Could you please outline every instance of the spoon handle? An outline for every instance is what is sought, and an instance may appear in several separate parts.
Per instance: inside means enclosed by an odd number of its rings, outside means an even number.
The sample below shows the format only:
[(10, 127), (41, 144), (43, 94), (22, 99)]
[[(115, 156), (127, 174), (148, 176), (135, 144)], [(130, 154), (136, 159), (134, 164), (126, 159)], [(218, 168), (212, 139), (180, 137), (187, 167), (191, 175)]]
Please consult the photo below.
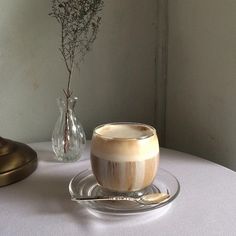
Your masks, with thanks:
[(116, 200), (121, 201), (136, 201), (136, 198), (131, 197), (119, 196), (96, 196), (94, 197), (72, 197), (71, 200), (74, 201), (78, 202), (83, 201), (118, 201)]

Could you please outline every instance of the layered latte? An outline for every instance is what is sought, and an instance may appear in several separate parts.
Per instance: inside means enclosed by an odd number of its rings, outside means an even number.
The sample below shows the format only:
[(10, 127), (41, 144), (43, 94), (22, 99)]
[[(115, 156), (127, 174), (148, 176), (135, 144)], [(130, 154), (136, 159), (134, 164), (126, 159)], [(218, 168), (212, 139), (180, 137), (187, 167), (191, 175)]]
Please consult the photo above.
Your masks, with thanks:
[(147, 125), (136, 123), (112, 123), (97, 127), (94, 131), (91, 146), (91, 163), (93, 172), (99, 184), (105, 188), (114, 191), (123, 192), (140, 190), (151, 184), (155, 177), (159, 163), (159, 144), (155, 129), (152, 127)]

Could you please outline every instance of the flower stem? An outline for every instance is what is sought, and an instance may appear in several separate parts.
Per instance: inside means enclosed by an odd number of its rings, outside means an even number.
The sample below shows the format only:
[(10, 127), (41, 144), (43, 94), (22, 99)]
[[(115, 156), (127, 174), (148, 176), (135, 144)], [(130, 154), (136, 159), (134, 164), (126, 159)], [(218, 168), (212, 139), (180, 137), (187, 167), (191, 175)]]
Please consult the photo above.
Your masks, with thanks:
[(63, 90), (65, 95), (66, 101), (66, 107), (65, 118), (65, 122), (64, 139), (64, 153), (66, 153), (69, 149), (69, 143), (68, 136), (69, 128), (68, 130), (69, 124), (68, 125), (69, 118), (68, 120), (69, 112), (69, 99), (71, 98), (72, 92), (70, 88), (71, 84), (71, 80), (73, 69), (74, 62), (73, 60), (71, 67), (70, 71), (69, 69), (68, 72), (69, 76), (68, 77), (67, 89), (65, 90)]

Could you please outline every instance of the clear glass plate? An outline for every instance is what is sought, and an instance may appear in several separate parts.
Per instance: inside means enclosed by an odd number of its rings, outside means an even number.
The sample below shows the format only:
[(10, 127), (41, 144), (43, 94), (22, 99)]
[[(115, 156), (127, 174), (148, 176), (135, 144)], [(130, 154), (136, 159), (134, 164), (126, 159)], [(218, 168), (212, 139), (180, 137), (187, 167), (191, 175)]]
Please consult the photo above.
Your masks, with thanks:
[[(177, 178), (167, 171), (163, 169), (159, 168), (158, 173), (152, 185), (149, 186), (141, 191), (129, 193), (129, 195), (134, 196), (139, 196), (152, 193), (157, 193), (161, 192), (170, 194), (170, 198), (162, 204), (154, 205), (142, 205), (135, 202), (125, 201), (96, 201), (82, 202), (80, 203), (89, 209), (93, 213), (98, 213), (116, 215), (129, 215), (142, 213), (151, 211), (162, 208), (165, 206), (170, 204), (177, 196), (180, 190), (180, 186)], [(117, 195), (121, 195), (121, 193), (109, 193), (102, 188), (97, 182), (91, 170), (88, 169), (81, 172), (73, 178), (70, 182), (69, 187), (69, 191), (72, 197), (89, 197), (102, 196), (110, 194)], [(89, 162), (88, 165), (89, 168)]]

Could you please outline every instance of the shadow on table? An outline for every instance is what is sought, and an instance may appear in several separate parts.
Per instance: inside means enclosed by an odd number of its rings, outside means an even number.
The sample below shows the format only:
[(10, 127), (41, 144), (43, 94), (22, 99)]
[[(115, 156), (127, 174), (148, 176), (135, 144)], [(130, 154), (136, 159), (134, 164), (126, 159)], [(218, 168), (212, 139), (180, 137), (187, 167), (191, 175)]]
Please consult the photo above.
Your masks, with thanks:
[(66, 175), (54, 175), (49, 173), (37, 175), (37, 171), (31, 175), (31, 176), (20, 182), (4, 187), (7, 192), (11, 206), (17, 205), (17, 208), (22, 207), (22, 211), (28, 212), (32, 215), (56, 216), (55, 218), (59, 215), (64, 215), (64, 217), (70, 217), (74, 221), (79, 224), (86, 226), (85, 222), (87, 222), (86, 215), (84, 209), (76, 203), (70, 200), (70, 195), (68, 189), (69, 182), (72, 177), (70, 172)]
[[(60, 163), (57, 159), (56, 161), (56, 156), (54, 152), (46, 150), (42, 151), (42, 150), (38, 151), (37, 150), (38, 158), (40, 158), (40, 161), (46, 162), (59, 163)], [(80, 161), (88, 159), (88, 157), (83, 155), (80, 160)]]
[[(22, 211), (29, 211), (30, 214), (37, 215), (48, 216), (48, 215), (56, 217), (59, 215), (69, 219), (87, 231), (94, 233), (97, 229), (101, 233), (103, 230), (104, 223), (109, 223), (106, 227), (116, 226), (128, 219), (125, 217), (95, 216), (93, 215), (86, 209), (75, 202), (70, 201), (70, 195), (68, 189), (69, 182), (73, 175), (74, 174), (69, 172), (72, 169), (68, 168), (68, 173), (64, 168), (59, 169), (57, 165), (54, 166), (38, 175), (37, 170), (33, 175), (22, 181), (6, 187), (7, 193), (10, 197), (10, 200), (14, 208), (14, 204), (22, 206)], [(129, 218), (129, 227), (140, 224), (140, 220), (137, 224), (137, 218), (133, 216), (134, 217)], [(143, 224), (158, 218), (158, 214), (154, 217), (143, 217), (142, 222)], [(57, 168), (56, 172), (53, 168)]]
[(50, 151), (44, 150), (46, 151), (42, 151), (38, 152), (38, 156), (40, 156), (40, 161), (49, 162), (53, 162), (57, 163), (58, 162), (55, 158), (55, 154), (51, 151)]

